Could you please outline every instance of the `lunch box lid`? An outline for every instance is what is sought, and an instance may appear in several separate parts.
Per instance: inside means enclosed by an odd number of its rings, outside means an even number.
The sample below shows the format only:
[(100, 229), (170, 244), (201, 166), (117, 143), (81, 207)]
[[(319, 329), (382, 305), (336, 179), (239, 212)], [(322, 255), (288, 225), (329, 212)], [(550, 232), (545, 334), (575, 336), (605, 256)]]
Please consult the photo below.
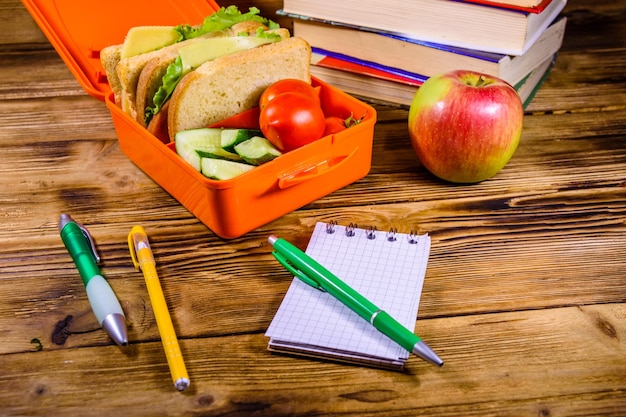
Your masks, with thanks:
[(110, 90), (103, 67), (100, 61), (100, 51), (107, 46), (123, 43), (127, 31), (134, 26), (154, 25), (175, 26), (182, 22), (192, 25), (200, 24), (204, 18), (220, 8), (213, 0), (111, 0), (104, 2), (96, 2), (88, 0), (22, 0), (24, 5), (80, 84), (87, 93), (103, 101)]

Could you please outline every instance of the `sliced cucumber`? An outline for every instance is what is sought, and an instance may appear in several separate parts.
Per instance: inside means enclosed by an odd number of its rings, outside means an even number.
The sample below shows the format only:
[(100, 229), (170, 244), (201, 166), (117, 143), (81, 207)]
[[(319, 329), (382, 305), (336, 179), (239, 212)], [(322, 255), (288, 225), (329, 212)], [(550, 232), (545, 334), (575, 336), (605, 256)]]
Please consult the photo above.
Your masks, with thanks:
[(197, 154), (202, 158), (206, 158), (221, 159), (233, 161), (238, 162), (242, 162), (244, 161), (241, 156), (236, 153), (229, 152), (224, 149), (220, 147), (199, 149), (196, 150)]
[(175, 136), (175, 145), (176, 151), (181, 158), (193, 166), (196, 170), (201, 171), (201, 157), (198, 155), (197, 150), (211, 150), (221, 147), (221, 141), (222, 129), (218, 128), (201, 128), (177, 132)]
[(255, 166), (243, 163), (235, 162), (222, 159), (208, 158), (201, 158), (201, 171), (205, 176), (213, 179), (224, 180), (231, 179), (250, 170), (255, 168)]
[(269, 142), (265, 137), (255, 136), (236, 145), (235, 148), (236, 153), (245, 161), (254, 165), (260, 165), (270, 161), (283, 154)]
[(263, 135), (261, 131), (256, 129), (223, 129), (222, 134), (221, 142), (221, 146), (228, 151), (233, 152), (236, 145), (251, 138), (255, 136), (261, 136)]
[[(184, 160), (207, 177), (219, 179), (227, 179), (246, 171), (280, 156), (281, 152), (262, 136), (262, 131), (255, 129), (213, 128), (201, 128), (177, 132), (174, 139), (176, 152)], [(232, 162), (237, 164), (225, 164), (218, 161)]]

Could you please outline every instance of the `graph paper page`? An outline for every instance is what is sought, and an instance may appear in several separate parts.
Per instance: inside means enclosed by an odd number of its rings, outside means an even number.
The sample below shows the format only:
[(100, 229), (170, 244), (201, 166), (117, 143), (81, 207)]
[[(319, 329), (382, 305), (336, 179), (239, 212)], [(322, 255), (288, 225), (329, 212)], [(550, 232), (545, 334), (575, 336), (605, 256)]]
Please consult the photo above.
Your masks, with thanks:
[[(430, 238), (426, 235), (418, 236), (396, 233), (394, 241), (388, 240), (388, 233), (380, 231), (374, 232), (375, 239), (368, 238), (368, 230), (355, 228), (352, 236), (346, 236), (346, 226), (333, 225), (333, 233), (327, 233), (327, 224), (319, 222), (316, 226), (305, 253), (323, 265), (334, 274), (389, 314), (410, 330), (414, 329), (430, 247)], [(330, 295), (320, 291), (294, 278), (266, 334), (270, 338), (270, 347), (274, 340), (294, 346), (305, 346), (313, 354), (318, 351), (326, 356), (341, 352), (381, 358), (391, 361), (406, 361), (409, 353), (377, 330), (366, 321)]]

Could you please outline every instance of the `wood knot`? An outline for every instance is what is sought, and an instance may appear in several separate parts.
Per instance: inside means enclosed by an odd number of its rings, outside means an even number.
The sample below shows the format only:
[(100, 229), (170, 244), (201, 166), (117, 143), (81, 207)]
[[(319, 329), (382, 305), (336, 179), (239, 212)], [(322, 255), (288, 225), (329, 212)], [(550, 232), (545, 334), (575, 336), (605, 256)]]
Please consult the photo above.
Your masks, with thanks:
[(208, 407), (212, 405), (215, 401), (215, 399), (212, 395), (208, 394), (204, 394), (206, 395), (201, 395), (197, 397), (196, 401), (199, 406), (202, 407)]
[(541, 407), (538, 411), (537, 416), (540, 417), (550, 417), (551, 415), (551, 413), (549, 409), (545, 407)]
[(617, 333), (613, 325), (605, 319), (602, 317), (598, 315), (596, 319), (596, 326), (606, 335), (612, 338), (617, 339)]
[(72, 315), (68, 315), (66, 318), (56, 323), (55, 328), (53, 331), (51, 338), (52, 342), (57, 345), (63, 345), (71, 334), (69, 327), (73, 317)]
[(40, 384), (41, 385), (37, 385), (37, 388), (36, 386), (35, 391), (36, 395), (40, 396), (45, 394), (46, 392), (46, 388), (45, 386)]
[(367, 391), (362, 391), (340, 395), (340, 397), (346, 398), (368, 403), (378, 403), (385, 402), (396, 399), (400, 396), (395, 391), (391, 390), (369, 390)]

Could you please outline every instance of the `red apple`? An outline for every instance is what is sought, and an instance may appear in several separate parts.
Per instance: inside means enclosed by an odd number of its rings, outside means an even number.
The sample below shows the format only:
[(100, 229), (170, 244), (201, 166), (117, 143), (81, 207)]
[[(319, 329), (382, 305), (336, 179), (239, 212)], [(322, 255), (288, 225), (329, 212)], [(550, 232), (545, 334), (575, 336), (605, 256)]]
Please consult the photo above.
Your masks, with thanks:
[(412, 144), (422, 164), (432, 173), (442, 179), (457, 183), (476, 183), (492, 177), (504, 167), (515, 152), (521, 136), (524, 113), (520, 98), (512, 86), (499, 78), (471, 71), (458, 70), (431, 77), (417, 90), (410, 107), (408, 122), (409, 132)]

